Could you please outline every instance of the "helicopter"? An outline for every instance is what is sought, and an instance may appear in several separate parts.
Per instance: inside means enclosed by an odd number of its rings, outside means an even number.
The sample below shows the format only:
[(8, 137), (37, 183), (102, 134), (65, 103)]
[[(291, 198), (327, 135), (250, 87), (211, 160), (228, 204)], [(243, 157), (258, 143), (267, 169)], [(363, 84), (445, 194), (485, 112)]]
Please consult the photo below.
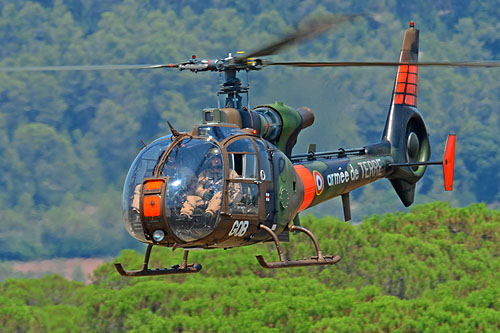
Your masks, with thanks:
[[(267, 262), (262, 255), (257, 256), (258, 263), (266, 269), (337, 264), (341, 259), (340, 255), (323, 255), (316, 235), (300, 225), (299, 213), (335, 197), (341, 196), (345, 222), (351, 219), (350, 192), (380, 179), (387, 178), (405, 207), (410, 206), (414, 200), (416, 185), (430, 165), (443, 165), (445, 190), (452, 191), (456, 135), (448, 135), (443, 161), (430, 161), (431, 147), (424, 120), (417, 107), (418, 66), (500, 67), (498, 62), (418, 62), (419, 32), (412, 21), (404, 34), (399, 60), (394, 62), (273, 62), (262, 58), (279, 52), (284, 48), (323, 33), (334, 25), (358, 17), (354, 15), (325, 21), (319, 20), (259, 50), (246, 54), (229, 55), (220, 59), (198, 59), (195, 55), (185, 62), (155, 65), (97, 65), (0, 68), (0, 71), (39, 71), (173, 69), (197, 73), (216, 72), (225, 77), (217, 94), (219, 104), (215, 107), (202, 110), (202, 123), (195, 126), (191, 132), (178, 132), (169, 121), (171, 134), (160, 137), (142, 148), (133, 162), (125, 179), (122, 204), (125, 227), (129, 234), (140, 242), (148, 244), (142, 269), (127, 272), (120, 262), (114, 265), (120, 275), (129, 277), (195, 273), (201, 270), (201, 265), (188, 263), (189, 251), (201, 249), (225, 249), (267, 242), (275, 243), (279, 261)], [(384, 66), (397, 68), (389, 110), (380, 141), (359, 148), (317, 152), (315, 144), (310, 144), (306, 153), (293, 155), (292, 151), (301, 131), (313, 125), (315, 116), (308, 107), (294, 108), (279, 102), (249, 108), (249, 85), (244, 85), (238, 76), (240, 72), (258, 71), (271, 66), (308, 67), (343, 67)], [(280, 244), (289, 240), (289, 232), (305, 233), (314, 244), (315, 254), (308, 259), (288, 260)], [(155, 269), (149, 268), (150, 253), (154, 246), (182, 248), (184, 252), (181, 264)]]
[[(127, 230), (135, 239), (148, 244), (142, 270), (126, 271), (119, 262), (114, 265), (122, 276), (142, 276), (200, 272), (201, 264), (187, 264), (189, 250), (200, 249), (231, 248), (265, 242), (274, 242), (280, 261), (267, 262), (262, 255), (257, 256), (258, 263), (266, 269), (318, 265), (333, 265), (341, 260), (340, 255), (323, 255), (316, 235), (300, 225), (299, 212), (341, 195), (345, 221), (351, 220), (349, 192), (382, 178), (388, 178), (406, 208), (413, 203), (416, 183), (422, 178), (428, 165), (439, 164), (443, 165), (446, 190), (452, 190), (455, 140), (455, 135), (449, 135), (443, 161), (429, 162), (431, 149), (425, 124), (417, 108), (418, 48), (419, 32), (412, 21), (409, 29), (405, 32), (389, 111), (381, 141), (361, 148), (319, 152), (311, 144), (305, 154), (292, 155), (299, 133), (314, 123), (314, 114), (307, 106), (295, 109), (280, 102), (258, 106), (251, 109), (243, 104), (243, 95), (248, 95), (249, 86), (243, 86), (236, 74), (240, 71), (255, 71), (271, 65), (283, 65), (317, 67), (328, 66), (328, 63), (274, 63), (258, 58), (273, 53), (283, 45), (327, 29), (329, 24), (321, 24), (287, 38), (262, 50), (242, 56), (229, 56), (223, 59), (197, 59), (195, 55), (187, 62), (162, 66), (195, 72), (210, 71), (224, 73), (225, 79), (216, 95), (225, 97), (224, 104), (217, 107), (204, 109), (202, 113), (202, 124), (195, 126), (192, 132), (180, 133), (169, 123), (172, 134), (158, 139), (142, 149), (130, 169), (124, 185), (123, 208)], [(281, 246), (281, 241), (289, 241), (289, 232), (301, 232), (309, 236), (314, 245), (316, 254), (308, 259), (288, 260)], [(182, 264), (168, 268), (148, 269), (149, 258), (153, 245), (185, 249)]]

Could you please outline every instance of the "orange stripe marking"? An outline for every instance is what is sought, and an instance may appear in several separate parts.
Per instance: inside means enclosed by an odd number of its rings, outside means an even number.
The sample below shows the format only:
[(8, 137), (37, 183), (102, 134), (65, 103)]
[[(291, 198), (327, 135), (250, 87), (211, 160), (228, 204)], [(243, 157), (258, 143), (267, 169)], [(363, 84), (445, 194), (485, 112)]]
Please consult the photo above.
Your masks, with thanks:
[(409, 74), (408, 77), (408, 83), (416, 84), (417, 82), (417, 75), (415, 74)]
[(307, 208), (311, 203), (314, 198), (316, 189), (314, 178), (311, 172), (306, 168), (302, 165), (294, 165), (295, 170), (302, 181), (304, 185), (304, 197), (301, 205), (299, 209), (299, 212)]
[(410, 106), (415, 106), (416, 102), (416, 100), (415, 96), (411, 95), (406, 95), (405, 102), (405, 104), (412, 105)]
[(148, 197), (144, 197), (143, 207), (144, 211), (144, 216), (147, 217), (153, 217), (160, 216), (160, 196), (146, 196)]
[(163, 180), (149, 180), (145, 185), (144, 190), (148, 191), (153, 190), (160, 190), (163, 184)]
[(396, 94), (394, 104), (403, 104), (404, 99), (404, 95), (402, 94)]
[(417, 87), (416, 85), (408, 84), (407, 89), (407, 91), (405, 92), (412, 94), (417, 95)]

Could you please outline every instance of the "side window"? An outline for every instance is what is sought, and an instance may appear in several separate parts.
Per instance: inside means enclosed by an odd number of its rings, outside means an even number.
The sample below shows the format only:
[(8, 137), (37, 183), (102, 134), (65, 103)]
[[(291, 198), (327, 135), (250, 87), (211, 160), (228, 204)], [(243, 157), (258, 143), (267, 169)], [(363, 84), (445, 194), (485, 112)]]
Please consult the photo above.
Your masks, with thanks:
[(255, 180), (259, 179), (259, 173), (257, 153), (254, 143), (250, 138), (245, 138), (232, 142), (227, 148), (230, 172), (229, 179), (231, 180), (228, 185), (228, 209), (231, 214), (247, 214), (258, 215), (259, 185), (247, 182), (239, 182), (239, 180)]
[(228, 156), (229, 160), (230, 174), (230, 179), (257, 179), (258, 175), (257, 163), (257, 159), (256, 154), (241, 154), (237, 153), (233, 154), (229, 153)]
[(231, 214), (258, 214), (258, 184), (252, 184), (233, 182), (229, 182), (229, 202), (228, 207)]
[(257, 184), (246, 184), (248, 185), (247, 192), (247, 214), (258, 214), (258, 195), (259, 191), (258, 186)]
[(257, 157), (254, 145), (251, 139), (245, 138), (236, 141), (230, 144), (227, 149), (228, 153), (229, 165), (230, 169), (230, 173), (229, 177), (232, 179), (257, 179), (258, 175), (257, 161)]
[(271, 169), (268, 152), (267, 149), (266, 145), (260, 140), (255, 140), (257, 147), (258, 152), (260, 161), (260, 169), (258, 173), (260, 180), (265, 181), (270, 181), (272, 180)]

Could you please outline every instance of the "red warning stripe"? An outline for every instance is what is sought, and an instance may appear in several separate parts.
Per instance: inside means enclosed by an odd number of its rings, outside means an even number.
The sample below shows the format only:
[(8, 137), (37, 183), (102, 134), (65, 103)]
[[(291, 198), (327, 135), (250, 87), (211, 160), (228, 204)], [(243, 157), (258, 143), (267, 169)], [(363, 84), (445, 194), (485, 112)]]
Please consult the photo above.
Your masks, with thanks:
[(400, 65), (398, 69), (394, 99), (394, 104), (404, 104), (416, 107), (417, 103), (417, 92), (418, 70), (418, 65)]
[(398, 76), (398, 78), (397, 82), (404, 82), (402, 83), (406, 82), (407, 77), (407, 73), (402, 73), (400, 72)]
[(408, 74), (408, 81), (406, 82), (413, 84), (417, 84), (417, 75), (415, 74)]
[(408, 84), (406, 88), (406, 92), (410, 94), (412, 94), (416, 96), (417, 94), (417, 85), (412, 84)]
[(394, 104), (403, 104), (404, 98), (404, 94), (396, 94)]
[(415, 106), (416, 102), (416, 97), (412, 95), (407, 94), (405, 98), (405, 104), (406, 104), (410, 105)]
[(307, 208), (311, 203), (315, 196), (316, 188), (314, 178), (311, 172), (306, 168), (302, 165), (294, 165), (295, 170), (302, 181), (304, 185), (304, 197), (301, 205), (299, 209), (299, 212)]

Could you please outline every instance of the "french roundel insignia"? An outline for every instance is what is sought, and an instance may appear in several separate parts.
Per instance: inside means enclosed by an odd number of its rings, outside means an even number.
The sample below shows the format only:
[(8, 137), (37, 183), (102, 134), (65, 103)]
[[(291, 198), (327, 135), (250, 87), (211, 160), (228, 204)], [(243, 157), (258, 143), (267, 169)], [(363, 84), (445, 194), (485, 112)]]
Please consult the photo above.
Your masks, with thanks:
[(317, 194), (318, 196), (322, 194), (324, 187), (324, 181), (322, 176), (321, 173), (317, 172), (318, 171), (313, 171), (313, 176), (315, 183), (316, 196)]

